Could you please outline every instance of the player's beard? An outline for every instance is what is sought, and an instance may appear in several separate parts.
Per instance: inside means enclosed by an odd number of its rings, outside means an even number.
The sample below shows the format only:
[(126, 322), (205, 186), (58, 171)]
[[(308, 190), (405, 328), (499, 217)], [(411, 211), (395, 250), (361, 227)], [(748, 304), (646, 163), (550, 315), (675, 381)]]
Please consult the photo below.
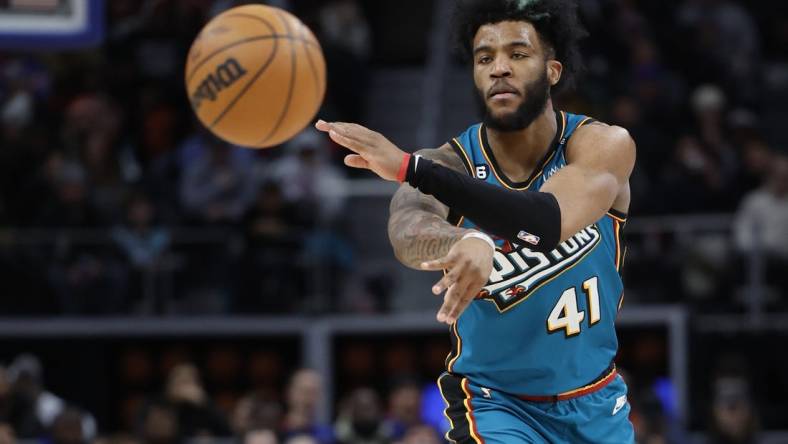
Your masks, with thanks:
[(523, 86), (524, 98), (521, 104), (514, 112), (499, 116), (494, 116), (487, 104), (487, 93), (477, 89), (476, 99), (481, 111), (484, 115), (483, 120), (484, 124), (489, 128), (497, 131), (506, 132), (518, 131), (526, 128), (545, 110), (550, 94), (550, 86), (546, 71), (543, 71), (541, 76), (535, 80)]

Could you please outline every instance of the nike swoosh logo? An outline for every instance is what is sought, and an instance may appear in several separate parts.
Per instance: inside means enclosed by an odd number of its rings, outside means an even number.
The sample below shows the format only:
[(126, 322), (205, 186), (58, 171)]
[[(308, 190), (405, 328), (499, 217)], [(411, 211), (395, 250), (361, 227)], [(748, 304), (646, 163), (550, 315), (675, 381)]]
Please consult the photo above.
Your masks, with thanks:
[(613, 411), (611, 415), (612, 416), (618, 413), (622, 408), (626, 406), (627, 402), (627, 398), (626, 395), (623, 395), (618, 398), (617, 399)]

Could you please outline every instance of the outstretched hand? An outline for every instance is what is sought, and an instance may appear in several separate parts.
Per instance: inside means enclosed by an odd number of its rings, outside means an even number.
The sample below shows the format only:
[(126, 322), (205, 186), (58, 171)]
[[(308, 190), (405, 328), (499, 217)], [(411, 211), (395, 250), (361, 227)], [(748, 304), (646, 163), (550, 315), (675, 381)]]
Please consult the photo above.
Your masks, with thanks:
[[(436, 296), (446, 290), (442, 305), (437, 315), (437, 321), (452, 325), (488, 281), (492, 268), (494, 250), (485, 241), (471, 237), (456, 242), (445, 257), (421, 264), (422, 270), (446, 270), (444, 277), (434, 285), (432, 291)], [(370, 170), (385, 180), (396, 181), (406, 153), (380, 134), (357, 124), (337, 122), (331, 123), (320, 120), (315, 125), (317, 129), (328, 134), (331, 139), (338, 144), (351, 150), (354, 154), (345, 156), (344, 163), (350, 167)]]
[(344, 163), (350, 167), (370, 170), (385, 180), (396, 181), (399, 170), (405, 153), (382, 135), (357, 124), (336, 122), (331, 123), (320, 120), (314, 126), (319, 130), (327, 133), (332, 140), (342, 146), (356, 153), (345, 156)]
[(445, 274), (441, 280), (433, 286), (432, 290), (435, 295), (447, 290), (437, 316), (437, 320), (450, 325), (457, 321), (460, 315), (475, 298), (488, 280), (492, 269), (494, 251), (485, 241), (471, 237), (456, 242), (445, 257), (424, 263), (420, 266), (424, 270), (446, 270)]

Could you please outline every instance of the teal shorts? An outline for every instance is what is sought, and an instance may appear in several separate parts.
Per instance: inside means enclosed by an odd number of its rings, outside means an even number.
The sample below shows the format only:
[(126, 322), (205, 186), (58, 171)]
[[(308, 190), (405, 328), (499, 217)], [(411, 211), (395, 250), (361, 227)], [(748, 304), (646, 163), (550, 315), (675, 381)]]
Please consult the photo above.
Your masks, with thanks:
[(605, 386), (594, 392), (570, 399), (557, 401), (526, 401), (513, 395), (482, 387), (459, 375), (444, 373), (438, 380), (438, 386), (447, 405), (445, 412), (451, 427), (446, 436), (450, 442), (461, 444), (559, 444), (630, 444), (634, 443), (634, 430), (629, 418), (630, 406), (626, 399), (627, 387), (622, 377), (617, 375)]

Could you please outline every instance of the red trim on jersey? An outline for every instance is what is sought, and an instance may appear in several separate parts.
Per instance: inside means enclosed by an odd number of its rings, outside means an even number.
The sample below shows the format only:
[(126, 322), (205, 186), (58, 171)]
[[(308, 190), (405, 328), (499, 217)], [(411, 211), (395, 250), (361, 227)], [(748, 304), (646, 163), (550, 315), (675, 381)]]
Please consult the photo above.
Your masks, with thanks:
[(617, 374), (617, 372), (614, 366), (611, 371), (604, 376), (594, 382), (583, 387), (556, 395), (540, 396), (535, 396), (519, 395), (518, 398), (523, 400), (535, 402), (551, 402), (562, 401), (572, 399), (599, 391), (613, 381)]

